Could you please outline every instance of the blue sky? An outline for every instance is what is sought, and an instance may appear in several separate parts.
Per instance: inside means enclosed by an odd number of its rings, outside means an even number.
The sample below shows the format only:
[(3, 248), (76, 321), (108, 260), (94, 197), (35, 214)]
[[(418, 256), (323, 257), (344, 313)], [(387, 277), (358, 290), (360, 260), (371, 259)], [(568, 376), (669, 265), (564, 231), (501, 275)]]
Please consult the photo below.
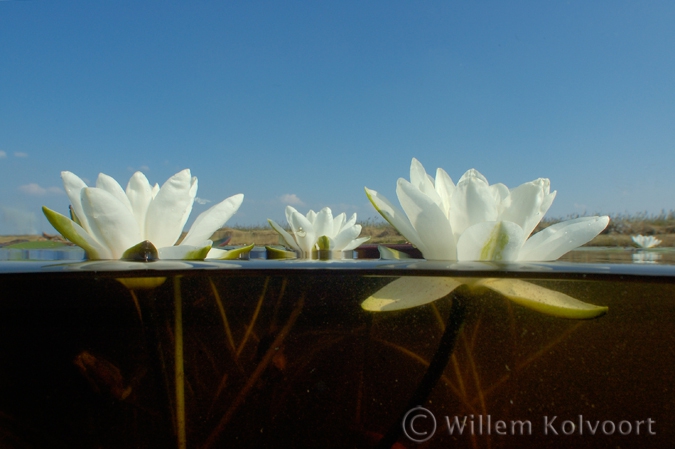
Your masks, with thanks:
[(668, 1), (436, 1), (246, 2), (194, 1), (32, 1), (0, 1), (0, 234), (53, 231), (40, 212), (41, 205), (65, 212), (68, 204), (59, 174), (66, 169), (93, 183), (99, 171), (111, 175), (124, 186), (135, 169), (144, 171), (153, 184), (187, 167), (199, 178), (198, 197), (213, 203), (196, 204), (192, 215), (235, 193), (245, 193), (244, 203), (228, 225), (263, 225), (268, 217), (283, 222), (285, 204), (293, 204), (303, 212), (328, 206), (335, 212), (357, 212), (360, 219), (377, 216), (362, 190), (365, 185), (395, 200), (395, 179), (408, 176), (411, 157), (419, 158), (430, 174), (442, 166), (456, 182), (468, 168), (477, 168), (491, 181), (512, 187), (539, 177), (548, 177), (558, 194), (548, 216), (675, 210), (675, 26), (675, 3)]

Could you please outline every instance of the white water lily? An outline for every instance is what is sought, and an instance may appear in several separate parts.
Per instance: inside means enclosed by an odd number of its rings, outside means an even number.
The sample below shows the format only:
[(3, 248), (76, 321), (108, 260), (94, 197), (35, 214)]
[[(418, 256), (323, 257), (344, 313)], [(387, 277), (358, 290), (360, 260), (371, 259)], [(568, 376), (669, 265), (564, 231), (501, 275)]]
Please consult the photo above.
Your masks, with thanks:
[(634, 235), (636, 236), (631, 236), (633, 242), (641, 248), (650, 248), (658, 246), (663, 241), (652, 236)]
[(176, 246), (192, 209), (198, 186), (197, 177), (192, 177), (188, 168), (170, 177), (161, 188), (156, 184), (152, 187), (143, 173), (137, 172), (131, 177), (125, 190), (111, 177), (101, 173), (98, 177), (95, 187), (88, 187), (85, 182), (73, 173), (66, 171), (61, 173), (66, 192), (71, 202), (73, 220), (43, 206), (43, 211), (50, 222), (63, 236), (85, 250), (89, 259), (121, 259), (129, 249), (132, 253), (142, 246), (144, 250), (156, 248), (158, 259), (190, 259), (219, 258), (224, 256), (221, 250), (211, 249), (211, 235), (218, 229), (237, 211), (243, 200), (243, 194), (234, 195), (215, 205), (198, 216), (184, 239)]
[[(510, 190), (503, 184), (489, 185), (487, 179), (475, 169), (468, 170), (455, 185), (446, 172), (439, 168), (435, 179), (428, 175), (419, 161), (413, 158), (410, 170), (410, 181), (399, 178), (396, 191), (403, 211), (377, 192), (366, 188), (367, 196), (378, 212), (430, 260), (457, 261), (550, 261), (591, 240), (607, 226), (610, 217), (583, 217), (555, 224), (531, 236), (533, 231), (553, 202), (556, 192), (550, 192), (550, 181), (542, 177)], [(576, 318), (597, 316), (607, 308), (589, 305), (561, 293), (542, 288), (526, 282), (510, 279), (461, 280), (424, 277), (419, 278), (403, 277), (393, 282), (366, 300), (362, 305), (366, 310), (395, 310), (428, 303), (446, 295), (459, 285), (466, 284), (476, 287), (487, 287), (502, 294), (519, 303), (549, 314)]]
[(303, 257), (310, 257), (313, 250), (349, 251), (354, 249), (371, 237), (359, 237), (362, 227), (356, 223), (357, 216), (355, 212), (347, 222), (345, 212), (333, 217), (331, 209), (327, 207), (323, 208), (318, 214), (311, 209), (307, 215), (303, 215), (291, 206), (287, 206), (285, 211), (287, 220), (291, 228), (293, 236), (272, 220), (268, 219), (269, 223), (276, 232), (280, 234), (288, 246), (299, 253)]

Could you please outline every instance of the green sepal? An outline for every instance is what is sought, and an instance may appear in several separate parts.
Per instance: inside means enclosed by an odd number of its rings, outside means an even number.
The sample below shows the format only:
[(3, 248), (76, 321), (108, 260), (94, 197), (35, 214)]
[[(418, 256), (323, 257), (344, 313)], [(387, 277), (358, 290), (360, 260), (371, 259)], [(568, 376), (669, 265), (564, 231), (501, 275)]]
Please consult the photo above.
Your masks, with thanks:
[(182, 260), (196, 260), (200, 261), (205, 259), (211, 249), (211, 245), (210, 245), (190, 251), (185, 254)]
[(231, 260), (238, 259), (242, 255), (248, 254), (254, 247), (254, 243), (246, 246), (238, 248), (235, 248), (226, 252), (220, 257), (217, 258), (217, 260)]
[[(102, 258), (102, 256), (92, 243), (87, 240), (87, 237), (91, 239), (83, 228), (75, 222), (61, 214), (43, 206), (42, 209), (45, 216), (52, 226), (68, 240), (78, 246), (85, 250), (89, 259), (93, 260)], [(79, 227), (80, 232), (77, 231)]]
[(73, 208), (72, 205), (69, 205), (69, 213), (71, 220), (78, 224), (78, 225), (82, 226), (82, 223), (75, 213)]
[(410, 259), (411, 257), (410, 255), (404, 252), (393, 249), (382, 245), (378, 245), (378, 250), (380, 254), (380, 258), (383, 260), (393, 260), (406, 259)]
[(297, 253), (293, 251), (290, 251), (269, 246), (266, 246), (267, 256), (267, 260), (286, 259), (293, 259), (297, 258)]

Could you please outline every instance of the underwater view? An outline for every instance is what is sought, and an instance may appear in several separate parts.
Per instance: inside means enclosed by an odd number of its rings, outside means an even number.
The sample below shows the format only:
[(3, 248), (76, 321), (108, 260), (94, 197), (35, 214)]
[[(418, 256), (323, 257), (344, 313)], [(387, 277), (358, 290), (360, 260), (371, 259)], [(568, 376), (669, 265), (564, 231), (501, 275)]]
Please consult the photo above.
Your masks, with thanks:
[[(675, 367), (675, 334), (669, 331), (675, 311), (675, 268), (662, 260), (657, 263), (449, 263), (406, 260), (283, 261), (255, 260), (200, 262), (159, 261), (148, 263), (116, 261), (2, 262), (0, 280), (0, 423), (2, 447), (170, 448), (271, 447), (397, 448), (434, 447), (500, 448), (505, 447), (669, 447), (675, 437), (672, 380)], [(469, 288), (476, 283), (505, 281), (554, 291), (608, 310), (597, 318), (576, 320), (538, 313), (488, 288)], [(362, 302), (394, 279), (461, 279), (461, 286), (436, 301), (403, 310), (376, 312), (365, 310)], [(565, 257), (590, 257), (588, 251), (574, 251)], [(595, 253), (603, 259), (612, 252)]]

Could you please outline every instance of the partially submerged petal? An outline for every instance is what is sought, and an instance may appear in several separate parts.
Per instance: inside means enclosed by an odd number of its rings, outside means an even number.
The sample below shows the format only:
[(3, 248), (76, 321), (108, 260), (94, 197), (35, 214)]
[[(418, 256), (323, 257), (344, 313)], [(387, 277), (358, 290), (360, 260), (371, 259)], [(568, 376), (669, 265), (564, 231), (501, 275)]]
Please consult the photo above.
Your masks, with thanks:
[(426, 304), (441, 298), (447, 295), (463, 283), (453, 278), (437, 277), (415, 277), (401, 277), (388, 284), (368, 298), (361, 304), (362, 308), (369, 311), (389, 311), (406, 309)]
[(517, 259), (525, 238), (522, 228), (515, 223), (500, 221), (498, 222), (485, 222), (474, 225), (467, 229), (461, 236), (457, 245), (458, 260), (463, 261), (513, 261)]
[(239, 259), (241, 255), (245, 255), (249, 253), (254, 247), (254, 243), (249, 245), (229, 250), (224, 250), (212, 247), (205, 259), (230, 260)]
[(378, 250), (380, 255), (380, 259), (385, 260), (391, 260), (410, 259), (411, 257), (410, 255), (404, 252), (391, 248), (387, 247), (383, 245), (378, 245)]
[(202, 244), (197, 246), (191, 245), (180, 245), (158, 248), (159, 258), (165, 260), (169, 259), (178, 260), (204, 260), (211, 249), (211, 241), (207, 241)]
[(78, 224), (66, 217), (44, 206), (41, 209), (52, 226), (68, 240), (85, 250), (89, 259), (93, 260), (100, 259), (110, 259), (112, 256), (109, 250), (103, 245), (97, 241)]
[(517, 279), (491, 278), (478, 281), (477, 286), (483, 286), (503, 295), (515, 302), (526, 307), (545, 314), (560, 317), (575, 319), (589, 319), (604, 315), (609, 307), (598, 306), (580, 301), (566, 294), (524, 281)]
[(566, 221), (555, 224), (531, 236), (524, 244), (519, 255), (518, 260), (525, 261), (549, 261), (557, 259), (569, 251), (578, 247), (590, 241), (606, 228), (609, 222), (609, 217), (606, 216), (584, 217)]
[(243, 201), (244, 194), (238, 194), (230, 197), (206, 210), (197, 217), (190, 229), (185, 238), (181, 243), (187, 245), (195, 245), (208, 239), (230, 219), (237, 211)]

